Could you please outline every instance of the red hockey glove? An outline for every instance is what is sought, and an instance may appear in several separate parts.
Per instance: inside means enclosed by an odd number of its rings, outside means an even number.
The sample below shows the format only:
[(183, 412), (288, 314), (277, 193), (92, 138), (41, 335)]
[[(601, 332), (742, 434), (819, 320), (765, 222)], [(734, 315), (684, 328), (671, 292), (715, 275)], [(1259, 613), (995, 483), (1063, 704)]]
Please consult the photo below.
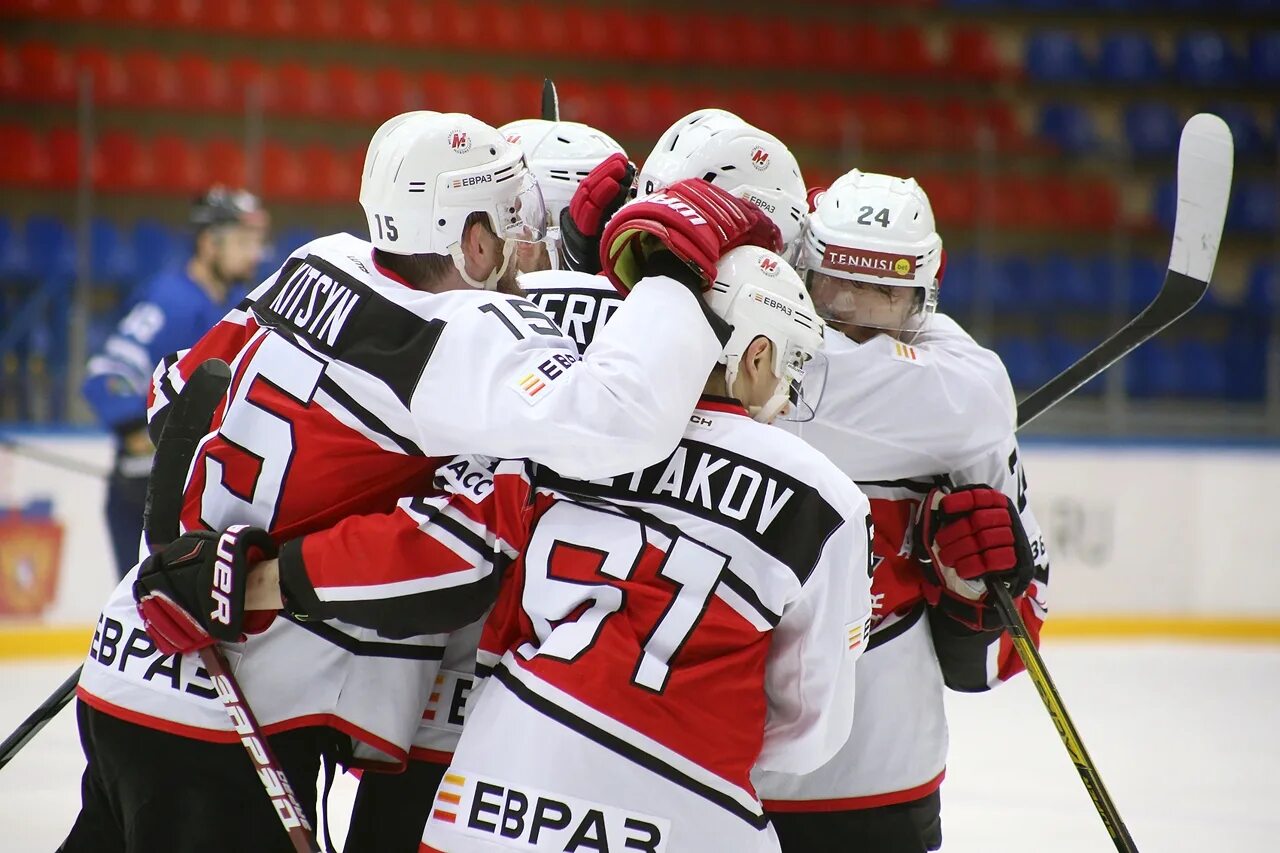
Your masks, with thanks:
[(648, 272), (647, 259), (664, 248), (689, 266), (701, 277), (700, 288), (705, 291), (716, 277), (718, 260), (726, 251), (744, 245), (755, 245), (775, 251), (782, 250), (778, 227), (756, 206), (733, 196), (703, 180), (694, 178), (679, 181), (659, 192), (624, 205), (605, 227), (600, 247), (602, 269), (622, 294), (626, 294)]
[(243, 640), (246, 633), (257, 633), (267, 629), (275, 615), (275, 611), (244, 611), (245, 587), (249, 568), (258, 562), (275, 556), (277, 549), (269, 534), (260, 528), (236, 525), (219, 534), (207, 531), (194, 531), (181, 536), (143, 562), (133, 588), (135, 602), (148, 634), (163, 654), (192, 652), (221, 641), (234, 642)]
[(936, 488), (926, 494), (916, 526), (917, 554), (933, 592), (930, 601), (959, 622), (978, 630), (991, 630), (1003, 627), (998, 615), (986, 602), (986, 581), (1005, 582), (1014, 598), (1021, 595), (1032, 581), (1034, 566), (1030, 544), (1013, 503), (1004, 493), (984, 485), (970, 485), (949, 492)]
[(604, 225), (629, 198), (636, 170), (634, 166), (622, 153), (615, 153), (595, 167), (577, 187), (569, 203), (560, 213), (561, 247), (565, 263), (569, 269), (594, 274), (600, 272), (599, 249), (600, 235)]

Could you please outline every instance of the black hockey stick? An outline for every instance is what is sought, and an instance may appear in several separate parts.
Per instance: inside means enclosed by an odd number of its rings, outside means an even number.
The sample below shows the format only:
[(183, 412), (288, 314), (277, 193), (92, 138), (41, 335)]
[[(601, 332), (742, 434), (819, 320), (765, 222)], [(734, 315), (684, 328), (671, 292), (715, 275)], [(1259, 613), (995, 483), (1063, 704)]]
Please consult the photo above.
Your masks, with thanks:
[(549, 121), (560, 121), (560, 112), (558, 94), (554, 82), (549, 78), (544, 78), (541, 101), (541, 119)]
[[(171, 538), (177, 537), (179, 500), (156, 502), (154, 495), (180, 496), (197, 442), (207, 431), (213, 412), (226, 387), (229, 374), (225, 362), (210, 361), (198, 366), (171, 405), (161, 442), (154, 457), (144, 508), (144, 528), (149, 546), (154, 549), (159, 541), (152, 537), (153, 529), (173, 530)], [(78, 667), (0, 746), (0, 768), (4, 767), (36, 734), (66, 706), (74, 695), (82, 667)]]
[[(1177, 202), (1171, 258), (1162, 288), (1150, 305), (1103, 343), (1019, 403), (1017, 426), (1021, 428), (1191, 310), (1207, 291), (1220, 244), (1232, 177), (1233, 147), (1230, 131), (1219, 117), (1201, 113), (1189, 120), (1183, 131), (1179, 149), (1177, 181)], [(1005, 584), (988, 582), (987, 587), (1014, 644), (1118, 852), (1137, 853), (1136, 846), (1081, 739)]]
[[(208, 431), (214, 408), (230, 384), (230, 370), (225, 362), (211, 358), (197, 367), (187, 385), (200, 380), (202, 387), (196, 399), (208, 408), (203, 411), (173, 411), (164, 425), (153, 465), (144, 515), (144, 534), (149, 547), (154, 551), (177, 538), (180, 531), (181, 500), (173, 498), (181, 495), (196, 447)], [(199, 655), (237, 734), (249, 756), (260, 781), (297, 853), (319, 853), (311, 825), (279, 761), (272, 749), (217, 644), (199, 649)]]

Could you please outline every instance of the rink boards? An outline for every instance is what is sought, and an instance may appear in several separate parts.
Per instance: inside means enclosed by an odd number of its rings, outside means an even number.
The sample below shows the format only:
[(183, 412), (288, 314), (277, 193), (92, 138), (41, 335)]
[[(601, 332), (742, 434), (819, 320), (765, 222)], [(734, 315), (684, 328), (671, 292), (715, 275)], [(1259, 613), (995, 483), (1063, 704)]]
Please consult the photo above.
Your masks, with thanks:
[[(1280, 526), (1274, 518), (1280, 474), (1280, 446), (1152, 442), (1076, 442), (1028, 440), (1023, 453), (1029, 484), (1028, 496), (1044, 530), (1052, 555), (1049, 632), (1053, 636), (1156, 636), (1280, 641), (1280, 575), (1271, 565), (1280, 557)], [(98, 608), (116, 579), (102, 511), (111, 452), (110, 438), (95, 432), (7, 432), (0, 448), (0, 658), (76, 653), (85, 648)], [(21, 442), (25, 450), (15, 451), (7, 441)]]

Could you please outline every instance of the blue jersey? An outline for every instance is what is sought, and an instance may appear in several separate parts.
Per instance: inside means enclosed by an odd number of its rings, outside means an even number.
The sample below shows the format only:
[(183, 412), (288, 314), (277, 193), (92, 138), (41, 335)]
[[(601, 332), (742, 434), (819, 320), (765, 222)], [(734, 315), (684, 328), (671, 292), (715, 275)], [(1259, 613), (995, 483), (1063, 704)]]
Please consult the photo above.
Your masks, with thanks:
[(103, 425), (119, 432), (146, 425), (147, 394), (154, 368), (164, 356), (193, 345), (235, 305), (243, 298), (243, 290), (231, 288), (225, 301), (216, 302), (189, 276), (184, 268), (159, 274), (139, 289), (137, 300), (98, 352), (89, 360), (83, 394)]

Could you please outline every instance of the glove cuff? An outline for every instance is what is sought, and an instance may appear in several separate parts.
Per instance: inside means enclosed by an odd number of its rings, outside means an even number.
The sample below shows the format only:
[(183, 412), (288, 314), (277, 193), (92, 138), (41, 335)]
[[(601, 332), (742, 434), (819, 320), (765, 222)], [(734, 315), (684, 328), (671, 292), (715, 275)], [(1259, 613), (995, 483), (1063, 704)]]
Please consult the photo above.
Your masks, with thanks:
[(285, 542), (281, 547), (278, 557), (279, 582), (284, 610), (297, 620), (304, 621), (315, 619), (323, 606), (316, 593), (309, 577), (303, 555), (304, 537)]
[(594, 275), (600, 273), (602, 269), (600, 258), (600, 236), (586, 236), (579, 230), (570, 213), (567, 205), (560, 213), (561, 255), (567, 269)]

